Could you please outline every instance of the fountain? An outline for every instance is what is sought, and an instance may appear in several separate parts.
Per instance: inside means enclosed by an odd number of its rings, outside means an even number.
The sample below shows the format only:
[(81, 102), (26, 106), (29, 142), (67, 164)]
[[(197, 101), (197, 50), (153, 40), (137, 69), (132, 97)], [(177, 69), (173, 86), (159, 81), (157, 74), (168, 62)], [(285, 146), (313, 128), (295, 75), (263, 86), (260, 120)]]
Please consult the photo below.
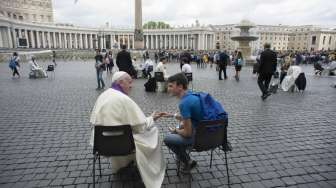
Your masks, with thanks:
[(251, 57), (251, 48), (249, 45), (250, 42), (253, 41), (257, 40), (259, 38), (256, 36), (250, 35), (249, 29), (250, 29), (256, 26), (254, 24), (248, 20), (243, 20), (236, 26), (235, 27), (240, 29), (240, 34), (236, 36), (231, 37), (232, 40), (240, 42), (239, 43), (239, 45), (238, 50), (241, 51), (246, 64), (252, 64), (255, 60), (254, 61)]

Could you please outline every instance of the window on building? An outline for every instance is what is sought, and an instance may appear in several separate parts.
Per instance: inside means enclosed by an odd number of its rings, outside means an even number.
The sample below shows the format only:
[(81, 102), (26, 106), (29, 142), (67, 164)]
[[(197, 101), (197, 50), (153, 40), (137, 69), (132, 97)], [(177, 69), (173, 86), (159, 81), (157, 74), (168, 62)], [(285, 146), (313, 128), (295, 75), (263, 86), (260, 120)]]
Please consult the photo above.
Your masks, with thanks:
[(19, 16), (19, 20), (23, 20), (23, 16)]
[(329, 46), (331, 43), (332, 37), (330, 35), (329, 40)]
[(312, 36), (312, 45), (315, 45), (316, 43), (316, 36)]
[(13, 14), (13, 18), (16, 19), (17, 19), (17, 18), (16, 14)]

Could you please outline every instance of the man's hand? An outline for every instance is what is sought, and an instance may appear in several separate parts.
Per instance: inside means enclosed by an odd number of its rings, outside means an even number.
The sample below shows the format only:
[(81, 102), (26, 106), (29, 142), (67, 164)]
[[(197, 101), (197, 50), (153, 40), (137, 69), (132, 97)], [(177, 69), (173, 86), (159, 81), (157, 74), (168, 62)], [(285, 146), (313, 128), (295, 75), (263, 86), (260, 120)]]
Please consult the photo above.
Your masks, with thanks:
[(153, 112), (151, 116), (153, 117), (154, 121), (155, 121), (161, 117), (168, 117), (169, 115), (169, 113), (165, 112)]
[(176, 128), (172, 127), (168, 127), (170, 132), (173, 133), (177, 133)]

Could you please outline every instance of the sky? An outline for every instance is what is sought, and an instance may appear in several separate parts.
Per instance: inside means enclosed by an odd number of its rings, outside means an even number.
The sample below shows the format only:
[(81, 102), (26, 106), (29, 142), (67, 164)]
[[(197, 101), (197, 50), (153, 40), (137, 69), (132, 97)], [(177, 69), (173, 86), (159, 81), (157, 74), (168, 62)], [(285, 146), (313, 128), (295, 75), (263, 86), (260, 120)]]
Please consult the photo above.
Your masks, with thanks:
[[(258, 25), (311, 25), (336, 26), (336, 0), (142, 0), (143, 23), (150, 21), (163, 21), (173, 26), (185, 26), (194, 24), (197, 19), (201, 25), (206, 25), (210, 24), (214, 25), (231, 24), (239, 23), (243, 19), (247, 19)], [(134, 27), (134, 0), (53, 0), (54, 17), (55, 23), (71, 23), (78, 26), (97, 27), (102, 27), (108, 22), (110, 26), (117, 27)]]

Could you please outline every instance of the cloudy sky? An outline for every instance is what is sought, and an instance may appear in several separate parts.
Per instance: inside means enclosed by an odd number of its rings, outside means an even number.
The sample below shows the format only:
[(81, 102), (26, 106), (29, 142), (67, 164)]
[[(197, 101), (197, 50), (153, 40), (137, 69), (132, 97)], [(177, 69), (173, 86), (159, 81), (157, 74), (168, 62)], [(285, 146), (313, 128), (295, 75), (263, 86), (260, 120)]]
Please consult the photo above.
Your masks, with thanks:
[[(150, 21), (163, 21), (174, 26), (189, 25), (194, 24), (196, 19), (202, 24), (230, 24), (237, 23), (243, 19), (248, 19), (257, 24), (278, 25), (278, 24), (287, 25), (305, 25), (309, 24), (334, 26), (336, 23), (336, 0), (142, 0), (143, 10), (143, 22)], [(76, 0), (53, 0), (54, 12), (56, 22), (67, 23), (72, 23), (76, 25), (98, 27), (104, 25), (107, 21), (114, 26), (123, 27), (133, 26), (134, 18), (134, 0), (79, 0), (75, 3)]]

